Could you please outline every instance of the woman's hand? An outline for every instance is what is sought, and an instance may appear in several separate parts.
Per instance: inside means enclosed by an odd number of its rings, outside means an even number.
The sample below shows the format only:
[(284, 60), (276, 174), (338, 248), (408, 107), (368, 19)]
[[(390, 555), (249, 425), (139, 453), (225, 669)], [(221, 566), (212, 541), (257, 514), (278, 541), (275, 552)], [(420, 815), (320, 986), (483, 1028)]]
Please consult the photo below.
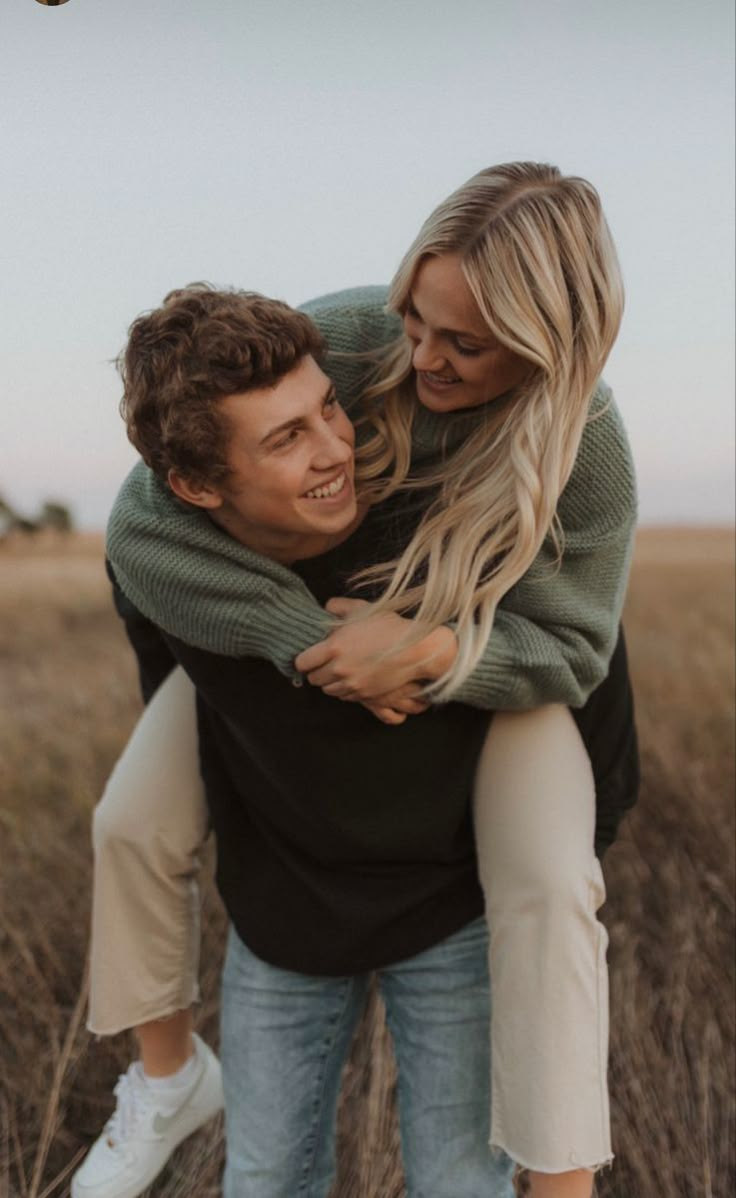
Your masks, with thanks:
[(405, 722), (407, 715), (421, 714), (428, 710), (429, 705), (423, 697), (422, 687), (415, 683), (411, 683), (397, 691), (393, 692), (374, 701), (366, 701), (362, 705), (384, 723), (397, 725)]
[[(451, 667), (457, 652), (457, 643), (453, 632), (445, 626), (430, 631), (421, 641), (405, 647), (384, 660), (376, 661), (377, 657), (394, 647), (412, 628), (412, 621), (390, 612), (357, 623), (337, 626), (327, 638), (303, 652), (295, 660), (296, 667), (312, 685), (320, 686), (326, 694), (349, 701), (372, 702), (384, 707), (393, 707), (385, 699), (409, 685), (438, 677)], [(346, 617), (371, 606), (363, 601), (339, 598), (330, 600), (325, 607), (331, 614)], [(418, 687), (412, 693), (404, 692), (401, 697), (408, 702), (417, 702)]]

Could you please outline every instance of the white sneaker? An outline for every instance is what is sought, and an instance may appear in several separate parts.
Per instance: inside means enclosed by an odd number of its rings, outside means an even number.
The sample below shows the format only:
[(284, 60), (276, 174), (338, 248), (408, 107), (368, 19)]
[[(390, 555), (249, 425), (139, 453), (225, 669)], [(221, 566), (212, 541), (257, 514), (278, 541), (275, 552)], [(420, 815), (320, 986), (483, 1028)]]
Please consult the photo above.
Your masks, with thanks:
[(137, 1198), (156, 1177), (176, 1147), (186, 1138), (223, 1108), (223, 1098), (220, 1063), (206, 1044), (194, 1034), (195, 1052), (199, 1066), (189, 1087), (181, 1092), (175, 1091), (175, 1100), (162, 1101), (159, 1092), (148, 1086), (140, 1064), (136, 1062), (119, 1078), (114, 1091), (117, 1101), (116, 1109), (71, 1181), (71, 1198)]

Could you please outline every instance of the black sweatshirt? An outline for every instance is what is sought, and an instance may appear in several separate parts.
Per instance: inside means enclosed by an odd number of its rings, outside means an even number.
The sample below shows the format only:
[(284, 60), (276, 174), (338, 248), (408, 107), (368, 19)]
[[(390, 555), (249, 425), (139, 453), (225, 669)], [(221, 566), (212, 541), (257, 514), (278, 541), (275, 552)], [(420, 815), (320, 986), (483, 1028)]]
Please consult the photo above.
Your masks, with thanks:
[[(251, 658), (227, 658), (188, 646), (152, 626), (116, 588), (115, 599), (138, 657), (144, 695), (150, 695), (176, 661), (183, 666), (197, 687), (201, 767), (217, 843), (217, 882), (228, 913), (241, 938), (259, 956), (277, 966), (312, 974), (347, 974), (377, 968), (427, 949), (483, 913), (483, 901), (476, 870), (470, 803), (476, 761), (488, 727), (489, 713), (457, 703), (444, 704), (393, 728), (383, 724), (358, 704), (341, 702), (308, 685), (296, 688), (268, 662)], [(573, 711), (593, 764), (597, 790), (596, 849), (600, 854), (613, 839), (622, 813), (635, 801), (638, 782), (638, 757), (624, 641), (620, 635), (608, 677), (580, 710)], [(397, 501), (370, 512), (360, 529), (335, 551), (295, 566), (319, 601), (346, 592), (346, 580), (354, 569), (390, 555), (411, 533), (413, 520)]]

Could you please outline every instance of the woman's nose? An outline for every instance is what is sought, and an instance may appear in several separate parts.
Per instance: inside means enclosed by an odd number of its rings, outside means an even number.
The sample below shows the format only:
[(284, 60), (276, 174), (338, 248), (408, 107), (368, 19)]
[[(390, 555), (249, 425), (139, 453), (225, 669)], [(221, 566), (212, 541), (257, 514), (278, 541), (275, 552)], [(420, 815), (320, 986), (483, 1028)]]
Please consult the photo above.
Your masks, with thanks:
[(412, 365), (416, 371), (437, 371), (445, 365), (445, 358), (439, 346), (434, 338), (426, 336), (414, 342), (414, 349), (412, 357)]

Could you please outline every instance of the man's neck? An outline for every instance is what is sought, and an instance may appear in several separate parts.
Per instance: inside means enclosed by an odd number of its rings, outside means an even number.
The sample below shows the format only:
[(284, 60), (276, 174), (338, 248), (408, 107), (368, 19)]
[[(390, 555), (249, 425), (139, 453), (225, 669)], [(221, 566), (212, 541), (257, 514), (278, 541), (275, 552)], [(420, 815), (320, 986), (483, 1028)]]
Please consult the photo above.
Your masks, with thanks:
[(265, 537), (259, 537), (258, 533), (243, 528), (236, 519), (229, 518), (229, 513), (221, 509), (207, 512), (211, 519), (226, 533), (252, 551), (286, 566), (323, 555), (347, 540), (362, 522), (368, 510), (367, 506), (358, 505), (356, 516), (346, 528), (336, 533), (328, 534), (308, 534), (300, 538), (295, 538), (288, 543), (278, 543)]

